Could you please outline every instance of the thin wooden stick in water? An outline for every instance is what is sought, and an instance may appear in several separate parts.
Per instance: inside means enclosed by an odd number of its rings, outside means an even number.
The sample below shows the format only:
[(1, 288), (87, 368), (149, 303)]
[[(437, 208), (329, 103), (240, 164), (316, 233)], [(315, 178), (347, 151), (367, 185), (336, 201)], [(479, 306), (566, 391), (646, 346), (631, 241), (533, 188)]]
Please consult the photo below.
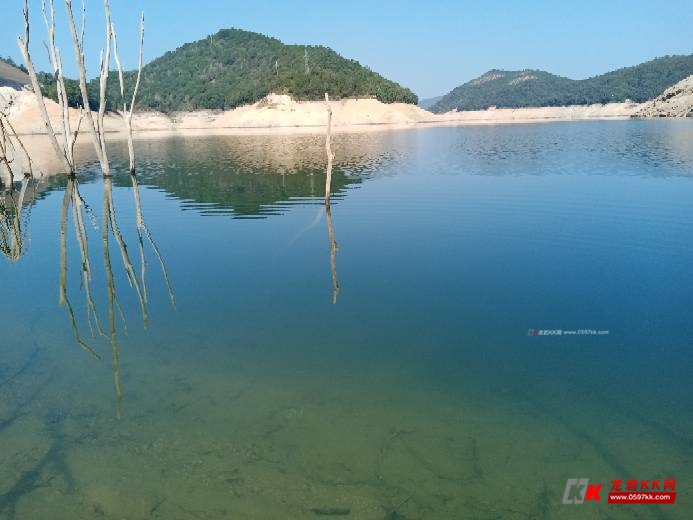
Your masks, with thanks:
[(332, 165), (334, 157), (331, 147), (331, 133), (332, 111), (328, 93), (325, 93), (325, 99), (327, 107), (328, 118), (327, 123), (326, 144), (325, 144), (327, 159), (325, 193), (325, 203), (328, 208), (330, 204), (331, 183), (332, 173)]

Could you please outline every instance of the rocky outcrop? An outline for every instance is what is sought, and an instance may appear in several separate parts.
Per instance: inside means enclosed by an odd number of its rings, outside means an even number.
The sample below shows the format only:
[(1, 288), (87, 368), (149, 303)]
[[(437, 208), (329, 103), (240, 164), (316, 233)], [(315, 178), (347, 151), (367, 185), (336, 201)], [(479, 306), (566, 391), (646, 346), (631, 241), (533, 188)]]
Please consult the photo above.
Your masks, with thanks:
[(661, 95), (654, 99), (643, 104), (642, 108), (633, 117), (651, 118), (666, 117), (693, 117), (693, 74), (664, 91)]

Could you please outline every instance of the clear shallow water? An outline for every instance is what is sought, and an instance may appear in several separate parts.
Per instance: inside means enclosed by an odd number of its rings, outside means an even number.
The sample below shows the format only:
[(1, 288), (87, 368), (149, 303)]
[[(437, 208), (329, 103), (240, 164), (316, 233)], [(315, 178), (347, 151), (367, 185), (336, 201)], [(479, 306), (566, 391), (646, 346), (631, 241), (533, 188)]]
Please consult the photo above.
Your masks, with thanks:
[[(86, 164), (76, 187), (57, 177), (28, 188), (21, 220), (22, 247), (4, 247), (0, 389), (0, 518), (330, 518), (317, 513), (340, 512), (359, 519), (430, 518), (688, 518), (693, 505), (693, 414), (690, 348), (693, 336), (693, 123), (629, 121), (439, 129), (337, 137), (333, 204), (328, 224), (320, 196), (324, 185), (322, 140), (317, 137), (226, 137), (171, 139), (138, 143), (139, 187), (135, 190), (128, 175), (114, 177), (111, 188)], [(630, 506), (605, 504), (611, 480), (678, 478), (676, 505)], [(561, 505), (566, 479), (577, 477), (604, 484), (601, 503)], [(90, 334), (84, 265), (74, 226), (82, 221), (91, 269), (90, 295), (104, 335)], [(527, 336), (529, 329), (609, 331), (608, 335)], [(83, 349), (75, 335), (67, 305), (59, 305), (63, 264), (65, 287)], [(107, 230), (112, 287), (104, 258), (103, 230)], [(121, 238), (132, 266), (130, 286), (119, 242)], [(62, 208), (65, 212), (65, 263), (61, 263)], [(113, 159), (125, 165), (125, 147), (114, 145)], [(329, 223), (337, 242), (332, 271)], [(75, 214), (77, 190), (89, 208)], [(140, 237), (147, 265), (142, 284)], [(164, 262), (172, 296), (150, 235)], [(137, 192), (144, 226), (138, 228)]]

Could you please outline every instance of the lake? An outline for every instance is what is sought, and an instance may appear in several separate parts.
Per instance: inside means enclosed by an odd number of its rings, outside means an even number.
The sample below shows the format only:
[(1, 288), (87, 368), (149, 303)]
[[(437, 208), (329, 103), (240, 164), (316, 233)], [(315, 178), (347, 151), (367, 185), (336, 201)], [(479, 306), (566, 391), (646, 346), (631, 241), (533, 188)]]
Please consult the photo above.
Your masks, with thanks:
[[(693, 121), (615, 121), (429, 129), (337, 135), (331, 211), (324, 210), (324, 144), (321, 136), (160, 138), (137, 142), (138, 181), (123, 173), (103, 181), (95, 162), (86, 157), (76, 182), (54, 176), (3, 187), (0, 267), (3, 277), (0, 395), (0, 518), (103, 519), (423, 519), (690, 518), (693, 499)], [(676, 504), (649, 505), (607, 504), (607, 495), (617, 479), (650, 481), (676, 479)], [(563, 504), (568, 478), (602, 485), (599, 501)], [(113, 171), (126, 172), (125, 143), (113, 143)]]

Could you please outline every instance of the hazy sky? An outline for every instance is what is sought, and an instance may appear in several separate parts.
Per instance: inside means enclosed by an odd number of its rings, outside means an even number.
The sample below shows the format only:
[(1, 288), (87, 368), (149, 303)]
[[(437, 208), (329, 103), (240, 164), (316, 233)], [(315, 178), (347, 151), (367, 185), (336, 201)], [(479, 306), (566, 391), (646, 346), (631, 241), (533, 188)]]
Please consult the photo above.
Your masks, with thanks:
[[(527, 1), (496, 0), (474, 1), (433, 0), (414, 2), (385, 0), (307, 1), (133, 0), (111, 0), (114, 20), (120, 36), (122, 58), (128, 68), (136, 66), (139, 10), (144, 10), (146, 18), (145, 61), (150, 60), (186, 42), (197, 40), (222, 28), (236, 27), (277, 37), (286, 43), (325, 45), (410, 88), (423, 98), (438, 95), (493, 68), (514, 69), (537, 68), (573, 78), (584, 78), (667, 54), (693, 54), (693, 0), (670, 0), (665, 3), (640, 0)], [(20, 59), (15, 36), (23, 31), (21, 11), (22, 0), (1, 0), (0, 55)], [(100, 48), (103, 44), (103, 9), (100, 0), (88, 0), (87, 44), (89, 77), (95, 76)], [(40, 0), (29, 0), (34, 26), (32, 50), (39, 68), (47, 69), (46, 52), (41, 42), (45, 36), (40, 10)], [(73, 56), (64, 22), (64, 0), (55, 0), (66, 72), (74, 77)], [(81, 10), (81, 0), (72, 0), (76, 9)]]

